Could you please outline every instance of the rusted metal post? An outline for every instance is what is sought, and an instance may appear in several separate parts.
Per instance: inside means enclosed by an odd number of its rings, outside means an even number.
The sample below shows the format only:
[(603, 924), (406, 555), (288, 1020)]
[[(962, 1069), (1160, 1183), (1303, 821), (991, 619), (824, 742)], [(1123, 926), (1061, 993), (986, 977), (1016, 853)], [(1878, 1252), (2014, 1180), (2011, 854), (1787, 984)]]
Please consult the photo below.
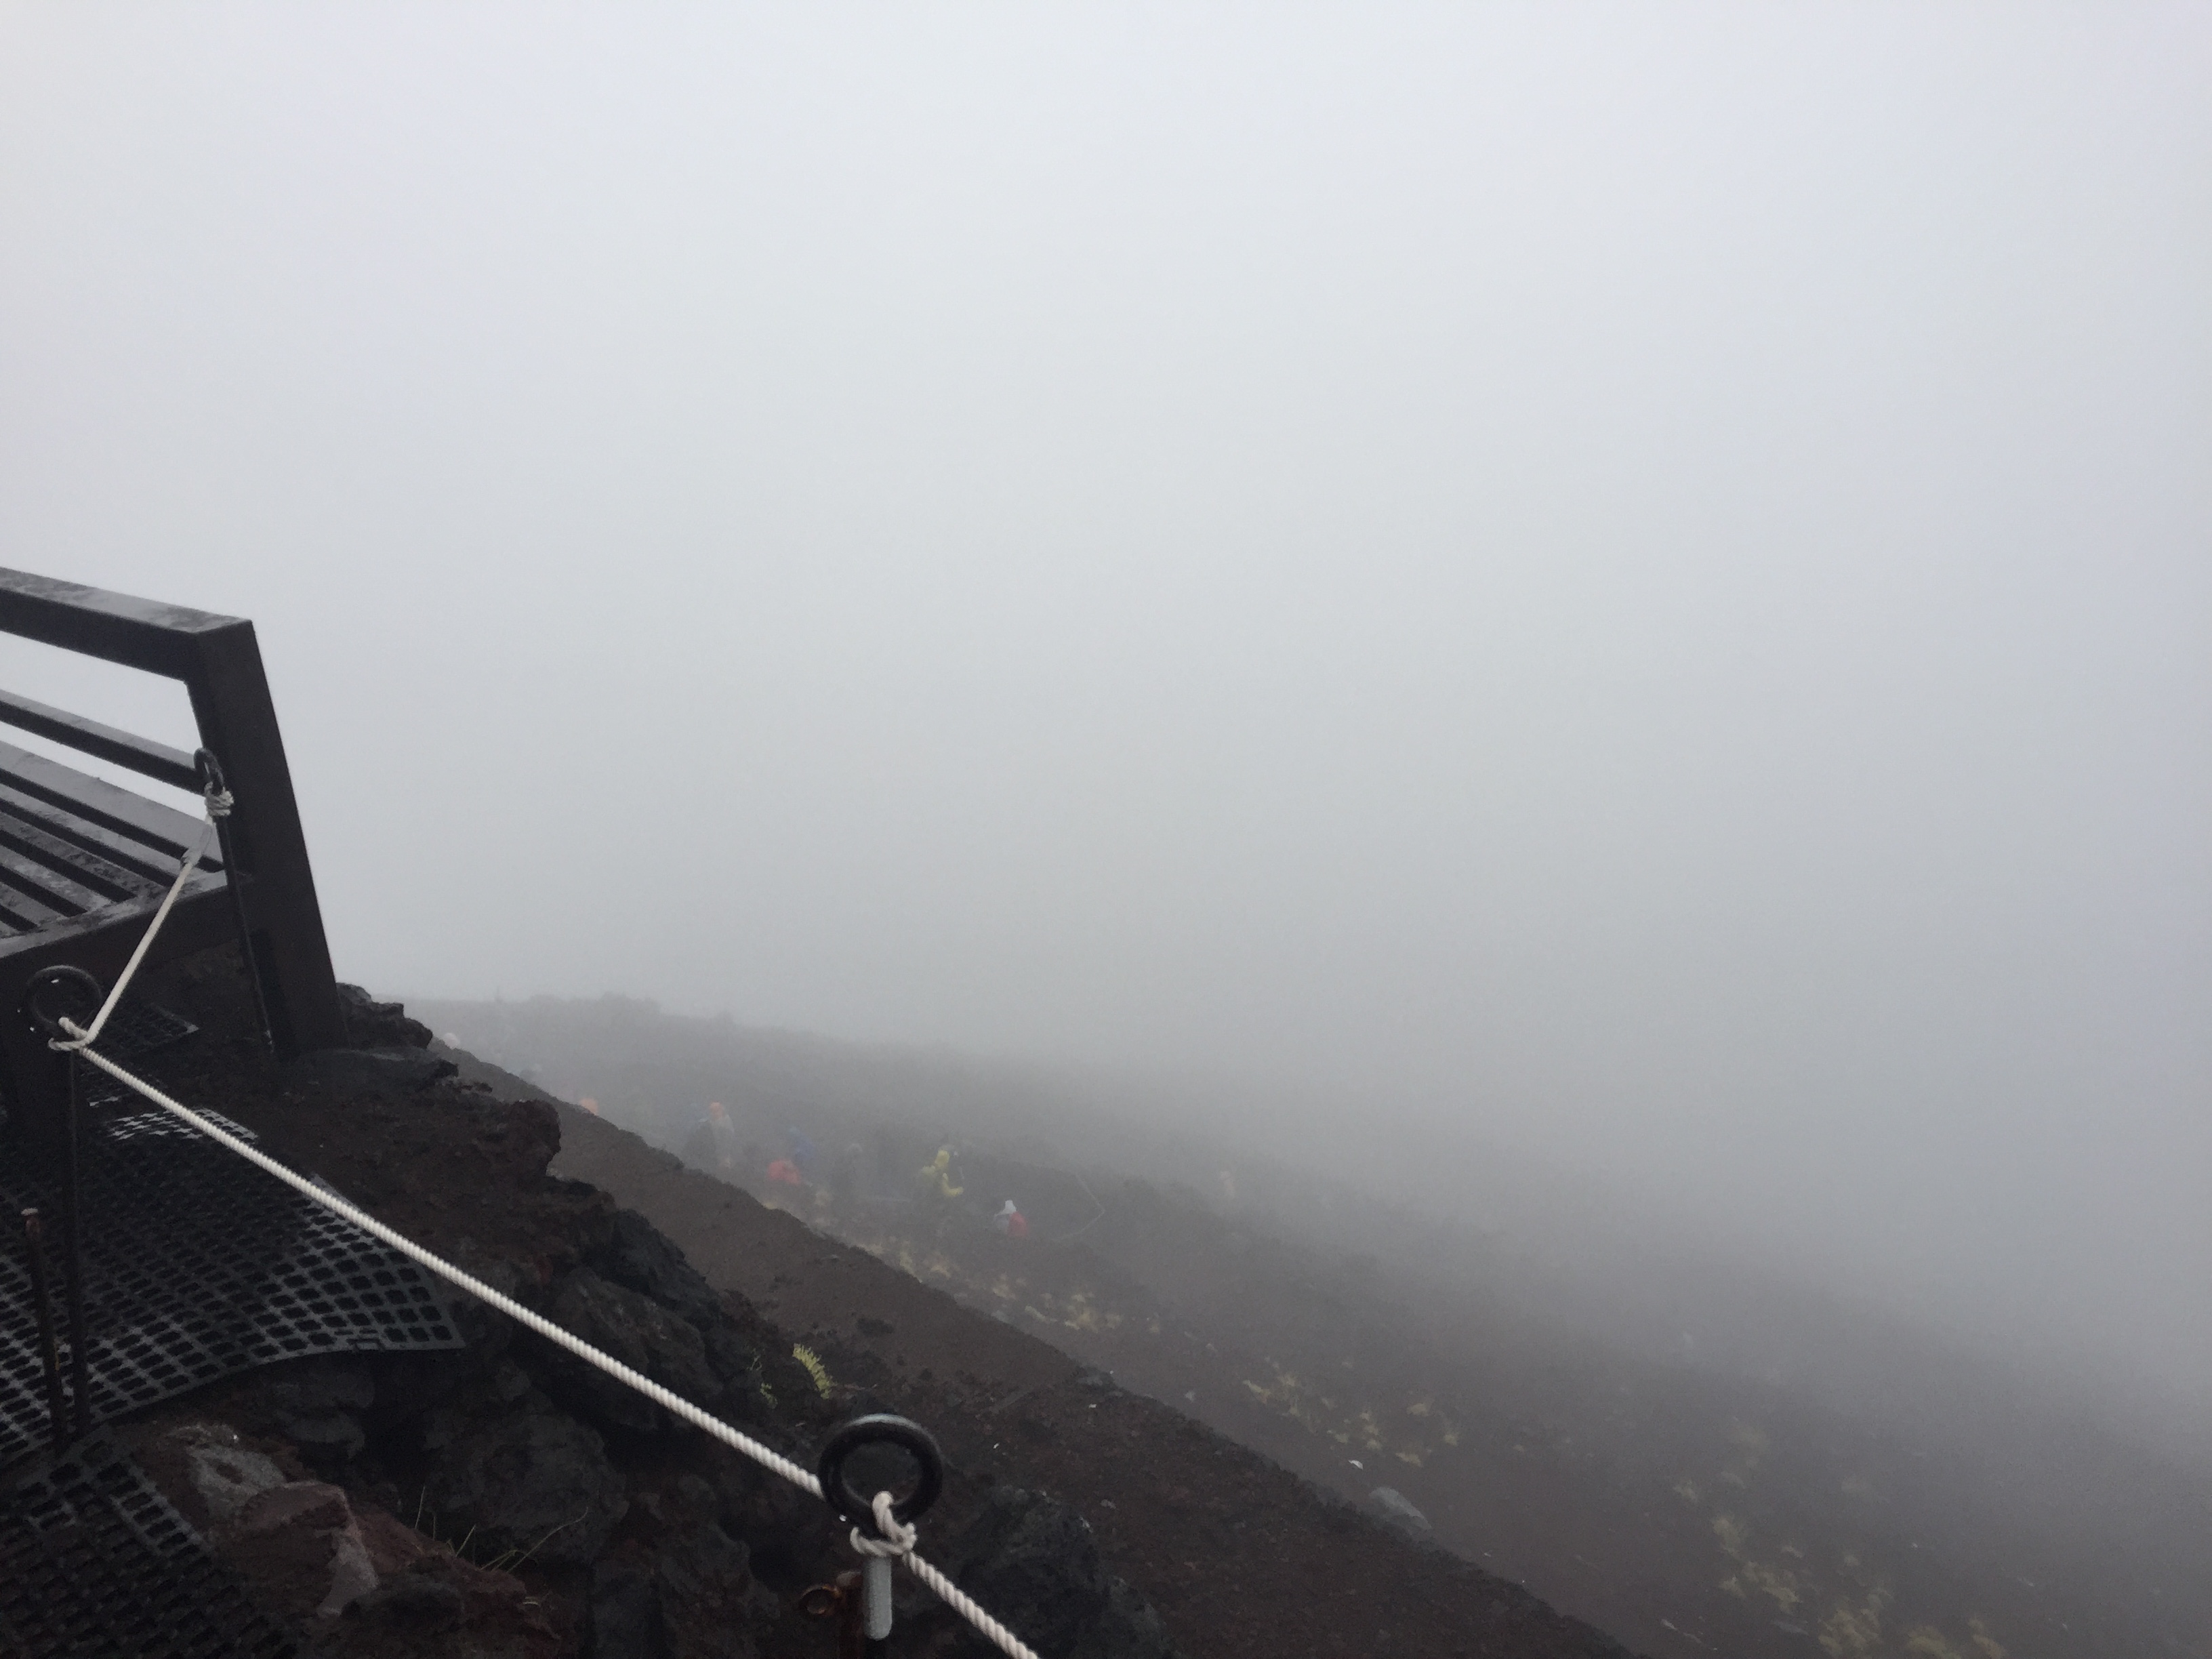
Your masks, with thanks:
[(836, 1623), (837, 1659), (869, 1659), (869, 1650), (878, 1645), (866, 1639), (863, 1575), (854, 1570), (840, 1573), (833, 1583), (811, 1587), (800, 1597), (800, 1609), (811, 1616), (836, 1618)]

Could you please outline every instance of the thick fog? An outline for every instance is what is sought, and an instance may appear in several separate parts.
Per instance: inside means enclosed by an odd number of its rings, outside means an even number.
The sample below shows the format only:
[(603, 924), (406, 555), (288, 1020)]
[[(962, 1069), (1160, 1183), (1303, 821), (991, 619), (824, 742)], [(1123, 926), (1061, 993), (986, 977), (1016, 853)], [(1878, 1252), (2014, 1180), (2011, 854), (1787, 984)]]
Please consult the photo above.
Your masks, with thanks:
[[(2212, 27), (2200, 8), (1753, 7), (27, 8), (0, 9), (0, 563), (254, 617), (271, 672), (341, 975), (416, 995), (626, 993), (801, 1030), (1216, 1079), (1255, 1141), (1331, 1117), (1376, 1168), (1450, 1172), (1492, 1140), (1607, 1182), (1829, 1281), (2197, 1402), (2212, 1347)], [(15, 644), (0, 659), (10, 687), (185, 742), (182, 696)]]

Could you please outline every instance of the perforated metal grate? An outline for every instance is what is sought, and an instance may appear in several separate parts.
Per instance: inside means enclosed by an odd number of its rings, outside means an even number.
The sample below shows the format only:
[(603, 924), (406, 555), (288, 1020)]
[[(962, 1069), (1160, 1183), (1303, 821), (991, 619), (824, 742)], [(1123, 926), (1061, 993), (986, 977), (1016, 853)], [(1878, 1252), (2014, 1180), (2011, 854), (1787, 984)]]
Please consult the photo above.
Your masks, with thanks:
[[(121, 1064), (197, 1034), (197, 1024), (155, 1005), (126, 996), (112, 1014), (96, 1046), (100, 1053)], [(139, 1099), (134, 1091), (96, 1067), (86, 1064), (81, 1067), (85, 1104), (94, 1109)], [(0, 1102), (0, 1124), (6, 1121), (6, 1105)]]
[[(164, 1114), (153, 1112), (88, 1123), (83, 1130), (82, 1197), (85, 1215), (85, 1275), (94, 1419), (103, 1421), (228, 1375), (278, 1360), (336, 1352), (453, 1348), (462, 1345), (436, 1283), (410, 1262)], [(58, 1200), (17, 1149), (0, 1146), (0, 1468), (50, 1439), (22, 1234), (13, 1219), (27, 1204), (58, 1220)], [(49, 1251), (58, 1246), (58, 1224), (49, 1228)], [(253, 1139), (243, 1127), (217, 1118), (231, 1132)], [(58, 1285), (58, 1252), (49, 1262)]]
[[(102, 1030), (97, 1046), (100, 1052), (120, 1063), (182, 1040), (198, 1031), (198, 1025), (161, 1006), (126, 996), (118, 1005)], [(96, 1108), (138, 1098), (128, 1087), (88, 1064), (82, 1067), (85, 1104)]]
[(112, 1058), (121, 1060), (161, 1048), (195, 1033), (198, 1026), (171, 1011), (126, 994), (103, 1027), (96, 1047)]
[(289, 1659), (296, 1643), (251, 1606), (237, 1584), (205, 1552), (197, 1536), (133, 1462), (103, 1434), (98, 1433), (43, 1462), (0, 1494), (0, 1651), (32, 1659)]

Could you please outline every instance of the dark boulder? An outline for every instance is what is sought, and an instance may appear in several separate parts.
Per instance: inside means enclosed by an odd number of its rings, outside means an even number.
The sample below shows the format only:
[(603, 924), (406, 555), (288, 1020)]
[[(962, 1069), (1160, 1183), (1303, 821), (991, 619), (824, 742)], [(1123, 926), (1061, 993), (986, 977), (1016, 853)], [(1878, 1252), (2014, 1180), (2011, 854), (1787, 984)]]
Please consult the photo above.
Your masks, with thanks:
[(376, 1001), (362, 987), (340, 982), (337, 988), (350, 1046), (361, 1049), (426, 1048), (432, 1040), (432, 1032), (422, 1023), (406, 1018), (402, 1003)]
[(366, 1438), (361, 1414), (375, 1403), (375, 1388), (369, 1369), (361, 1363), (325, 1358), (283, 1369), (265, 1385), (265, 1398), (276, 1428), (312, 1466), (325, 1469), (350, 1460), (362, 1449)]
[(286, 1081), (302, 1092), (349, 1098), (408, 1096), (456, 1073), (455, 1063), (428, 1053), (408, 1049), (337, 1048), (315, 1050), (300, 1055), (285, 1068)]
[(720, 1298), (700, 1273), (683, 1256), (677, 1248), (641, 1215), (632, 1210), (621, 1210), (612, 1218), (611, 1237), (590, 1256), (589, 1265), (609, 1280), (675, 1311), (696, 1326), (718, 1319), (721, 1312)]
[[(1108, 1574), (1090, 1527), (1074, 1510), (1038, 1493), (1002, 1486), (989, 1492), (981, 1512), (957, 1538), (941, 1563), (962, 1588), (1036, 1650), (1067, 1659), (1173, 1659), (1176, 1651), (1155, 1612), (1123, 1583)], [(967, 1635), (947, 1650), (964, 1656), (995, 1653), (997, 1650), (961, 1622)]]
[(729, 1535), (716, 1521), (719, 1499), (711, 1485), (686, 1473), (658, 1491), (640, 1492), (614, 1548), (593, 1567), (591, 1597), (593, 1659), (648, 1659), (654, 1656), (714, 1655), (742, 1659), (756, 1651), (755, 1636), (774, 1620), (779, 1610), (775, 1597), (755, 1583), (746, 1547)]
[(510, 1549), (548, 1567), (586, 1565), (598, 1558), (628, 1508), (624, 1480), (608, 1458), (602, 1437), (532, 1388), (510, 1401), (487, 1398), (434, 1412), (422, 1440), (434, 1462), (425, 1494), (443, 1532), (477, 1529), (483, 1553), (494, 1559)]
[(589, 1659), (663, 1659), (668, 1650), (650, 1565), (636, 1559), (602, 1560), (593, 1566), (589, 1599), (591, 1633), (586, 1652)]
[(415, 1632), (459, 1630), (466, 1614), (465, 1599), (459, 1587), (429, 1572), (409, 1571), (384, 1583), (352, 1602), (348, 1611), (368, 1625)]
[[(562, 1279), (547, 1312), (556, 1324), (623, 1364), (648, 1376), (690, 1402), (711, 1404), (721, 1387), (708, 1360), (704, 1340), (695, 1326), (649, 1297), (608, 1280), (586, 1267), (578, 1267)], [(631, 1388), (556, 1345), (533, 1337), (537, 1372), (549, 1392), (576, 1413), (603, 1426), (641, 1434), (655, 1433), (670, 1424), (668, 1414)]]

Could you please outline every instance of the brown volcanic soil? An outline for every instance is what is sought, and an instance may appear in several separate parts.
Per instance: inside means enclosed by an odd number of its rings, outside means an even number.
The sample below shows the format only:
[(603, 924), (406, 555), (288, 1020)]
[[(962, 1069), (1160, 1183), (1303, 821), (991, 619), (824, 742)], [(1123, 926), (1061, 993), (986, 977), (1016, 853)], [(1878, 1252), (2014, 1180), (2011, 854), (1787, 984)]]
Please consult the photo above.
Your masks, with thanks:
[[(1149, 1601), (1181, 1652), (1233, 1659), (1297, 1653), (1478, 1655), (1492, 1659), (1622, 1659), (1626, 1650), (1518, 1588), (1395, 1531), (1261, 1456), (1015, 1330), (570, 1108), (558, 1115), (526, 1089), (404, 1079), (358, 1056), (279, 1070), (237, 1026), (234, 985), (204, 962), (155, 976), (150, 992), (210, 1028), (143, 1068), (164, 1088), (247, 1125), (276, 1156), (325, 1180), (410, 1235), (556, 1316), (592, 1285), (647, 1346), (639, 1364), (803, 1462), (836, 1421), (864, 1410), (902, 1410), (937, 1432), (949, 1459), (945, 1496), (924, 1522), (924, 1549), (1016, 1623), (1083, 1605), (1094, 1610), (1044, 1646), (1047, 1659), (1167, 1659), (1144, 1630)], [(471, 1346), (459, 1354), (370, 1356), (268, 1367), (140, 1413), (120, 1431), (264, 1607), (301, 1623), (316, 1652), (656, 1659), (690, 1654), (828, 1655), (830, 1632), (798, 1613), (799, 1593), (851, 1563), (821, 1506), (693, 1431), (673, 1425), (493, 1315), (459, 1309)], [(266, 1534), (240, 1533), (196, 1500), (181, 1470), (211, 1436), (234, 1452), (265, 1457), (312, 1514)], [(386, 1578), (379, 1597), (330, 1620), (310, 1611), (329, 1584), (329, 1537), (350, 1517)], [(886, 1655), (974, 1655), (978, 1640), (912, 1586)], [(649, 1203), (714, 1286), (699, 1280), (623, 1206)], [(792, 1358), (793, 1341), (812, 1336), (837, 1383), (823, 1398)], [(1024, 1566), (1016, 1545), (1033, 1534), (1059, 1544)], [(554, 1175), (545, 1168), (565, 1136), (575, 1139)]]
[[(797, 1212), (779, 1222), (605, 1123), (568, 1108), (562, 1164), (653, 1214), (716, 1276), (836, 1356), (841, 1376), (885, 1364), (912, 1389), (952, 1375), (896, 1317), (881, 1340), (852, 1324), (854, 1247), (1086, 1363), (1356, 1504), (1387, 1484), (1420, 1506), (1449, 1549), (1540, 1592), (1553, 1605), (1663, 1659), (1723, 1651), (1744, 1658), (2071, 1659), (2072, 1655), (2212, 1654), (2206, 1481), (2087, 1425), (2026, 1409), (2001, 1390), (1923, 1369), (1914, 1380), (1952, 1388), (1948, 1425), (1905, 1410), (1844, 1412), (1792, 1384), (1640, 1359), (1541, 1320), (1484, 1288), (1291, 1243), (1197, 1197), (1088, 1171), (1101, 1205), (1067, 1175), (966, 1149), (970, 1194), (1016, 1193), (1041, 1223), (1036, 1238), (1016, 1245), (953, 1207), (788, 1190), (744, 1176), (764, 1204)], [(588, 1069), (575, 1055), (550, 1060), (570, 1080), (670, 1121), (672, 1100), (772, 1098), (753, 1118), (804, 1126), (828, 1146), (870, 1135), (866, 1099), (696, 1056)], [(1166, 1605), (1178, 1564), (1207, 1558), (1150, 1549), (1173, 1516), (1153, 1507), (1134, 1541), (1149, 1589)], [(996, 1413), (995, 1456), (1044, 1455), (1020, 1438), (1026, 1395)], [(1068, 1473), (1066, 1491), (1093, 1520), (1124, 1491)], [(918, 1160), (903, 1149), (879, 1163), (895, 1174)], [(530, 1036), (507, 1032), (511, 1053), (535, 1053)], [(663, 1020), (645, 1034), (663, 1042), (682, 1024)], [(1028, 1379), (1010, 1364), (1008, 1393)]]
[(714, 1285), (740, 1292), (767, 1316), (814, 1346), (840, 1380), (857, 1382), (933, 1430), (953, 1461), (980, 1476), (1039, 1487), (1076, 1506), (1094, 1529), (1109, 1566), (1151, 1600), (1187, 1653), (1223, 1656), (1344, 1653), (1597, 1655), (1625, 1650), (1519, 1589), (1431, 1547), (1412, 1542), (1271, 1462), (1152, 1399), (1114, 1387), (1063, 1352), (783, 1213), (574, 1107), (562, 1106), (561, 1173), (602, 1188), (664, 1230)]

